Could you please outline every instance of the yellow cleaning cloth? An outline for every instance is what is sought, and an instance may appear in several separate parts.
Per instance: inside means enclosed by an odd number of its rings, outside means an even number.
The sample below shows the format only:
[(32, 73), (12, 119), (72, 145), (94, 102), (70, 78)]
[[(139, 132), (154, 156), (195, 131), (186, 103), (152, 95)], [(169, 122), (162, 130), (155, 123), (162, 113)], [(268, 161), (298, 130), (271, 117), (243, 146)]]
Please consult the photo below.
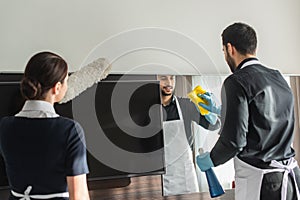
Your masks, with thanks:
[(189, 93), (188, 92), (188, 96), (194, 104), (198, 107), (201, 114), (201, 115), (205, 115), (209, 114), (209, 111), (200, 106), (199, 103), (203, 103), (207, 105), (208, 105), (208, 102), (200, 97), (199, 98), (198, 94), (203, 94), (207, 92), (199, 85), (197, 86)]

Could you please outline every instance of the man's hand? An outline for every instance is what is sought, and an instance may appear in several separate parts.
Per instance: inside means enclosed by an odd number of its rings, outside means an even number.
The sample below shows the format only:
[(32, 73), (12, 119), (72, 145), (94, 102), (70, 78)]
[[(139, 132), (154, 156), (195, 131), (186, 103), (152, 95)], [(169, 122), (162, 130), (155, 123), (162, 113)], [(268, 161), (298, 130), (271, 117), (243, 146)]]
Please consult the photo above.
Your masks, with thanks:
[(200, 106), (209, 111), (218, 115), (222, 114), (221, 113), (221, 106), (217, 106), (215, 102), (212, 97), (212, 93), (207, 92), (203, 94), (198, 94), (199, 97), (208, 102), (208, 105), (207, 105), (203, 103), (199, 103), (199, 107)]
[(203, 153), (197, 156), (196, 159), (197, 164), (201, 171), (204, 172), (213, 167), (214, 167), (214, 165), (210, 157), (210, 152), (207, 152)]
[(217, 115), (211, 112), (208, 114), (204, 115), (205, 119), (212, 125), (215, 125), (217, 121), (218, 117)]

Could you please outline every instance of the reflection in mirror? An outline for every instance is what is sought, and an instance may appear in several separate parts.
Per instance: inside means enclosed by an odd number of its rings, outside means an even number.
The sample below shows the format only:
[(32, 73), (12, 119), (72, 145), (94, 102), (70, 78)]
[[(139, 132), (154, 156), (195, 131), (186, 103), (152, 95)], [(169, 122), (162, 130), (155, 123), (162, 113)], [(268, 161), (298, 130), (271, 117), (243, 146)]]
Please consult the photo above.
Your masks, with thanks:
[[(198, 132), (200, 131), (196, 127), (201, 127), (206, 132), (217, 131), (220, 126), (220, 122), (216, 116), (217, 121), (212, 122), (207, 117), (200, 114), (196, 105), (187, 98), (187, 94), (192, 90), (194, 81), (192, 76), (183, 76), (163, 75), (158, 75), (158, 80), (160, 81), (161, 97), (163, 108), (163, 121), (165, 148), (166, 174), (163, 175), (163, 192), (164, 196), (199, 192), (200, 191), (207, 191), (201, 186), (202, 182), (202, 179), (206, 181), (206, 179), (196, 173), (197, 167), (194, 163), (196, 154), (195, 140), (203, 140), (199, 137), (195, 138), (194, 130)], [(192, 124), (196, 125), (192, 130)]]
[[(193, 88), (199, 85), (207, 91), (212, 93), (214, 98), (217, 105), (221, 105), (221, 90), (222, 84), (227, 76), (217, 75), (215, 76), (192, 76), (192, 86)], [(205, 151), (210, 151), (218, 139), (219, 135), (218, 134), (219, 130), (209, 131), (193, 123), (192, 128), (194, 135), (194, 148), (195, 158), (199, 154), (197, 149), (201, 148)], [(232, 183), (234, 180), (234, 174), (233, 159), (220, 166), (214, 168), (216, 175), (222, 186), (224, 190), (232, 188)], [(205, 192), (209, 191), (208, 185), (206, 180), (205, 173), (201, 172), (197, 166), (196, 169), (199, 186), (199, 192)]]

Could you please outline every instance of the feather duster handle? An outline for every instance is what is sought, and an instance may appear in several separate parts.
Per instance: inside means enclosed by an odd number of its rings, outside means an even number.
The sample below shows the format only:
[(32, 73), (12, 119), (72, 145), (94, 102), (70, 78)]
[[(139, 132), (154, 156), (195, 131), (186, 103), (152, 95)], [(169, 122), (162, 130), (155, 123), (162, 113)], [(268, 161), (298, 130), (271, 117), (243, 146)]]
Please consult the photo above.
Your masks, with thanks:
[(94, 84), (107, 77), (111, 69), (111, 66), (108, 61), (104, 58), (99, 58), (71, 74), (68, 79), (67, 84), (68, 82), (68, 89), (64, 97), (59, 103), (65, 103), (73, 99), (87, 89), (94, 85)]

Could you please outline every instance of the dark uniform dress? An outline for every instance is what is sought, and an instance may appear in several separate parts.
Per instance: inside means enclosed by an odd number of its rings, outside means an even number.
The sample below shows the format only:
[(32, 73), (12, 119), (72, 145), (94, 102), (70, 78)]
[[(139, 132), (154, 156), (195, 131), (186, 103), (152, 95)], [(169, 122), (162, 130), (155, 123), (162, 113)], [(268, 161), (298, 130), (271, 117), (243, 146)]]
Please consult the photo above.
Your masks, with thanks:
[[(72, 120), (58, 116), (55, 112), (51, 104), (41, 101), (27, 101), (24, 106), (23, 110), (16, 116), (6, 117), (2, 118), (0, 122), (0, 151), (4, 158), (9, 182), (11, 190), (19, 194), (24, 194), (24, 192), (30, 185), (32, 188), (29, 195), (45, 195), (59, 193), (64, 193), (68, 191), (66, 177), (79, 175), (89, 173), (86, 158), (86, 149), (83, 129), (78, 123)], [(50, 198), (54, 200), (65, 199), (70, 199), (67, 197)], [(20, 199), (11, 194), (9, 200)]]
[[(220, 137), (212, 150), (210, 155), (213, 162), (216, 166), (224, 163), (235, 156), (244, 162), (260, 169), (271, 169), (270, 164), (272, 160), (279, 161), (283, 163), (290, 158), (294, 157), (295, 153), (291, 146), (293, 140), (294, 116), (293, 95), (290, 88), (285, 80), (279, 72), (265, 67), (258, 62), (256, 58), (251, 58), (243, 61), (238, 67), (236, 71), (225, 80), (222, 89), (222, 99), (221, 128)], [(261, 199), (270, 199), (274, 200), (279, 199), (280, 195), (283, 173), (278, 172), (276, 173), (270, 173), (265, 175), (262, 182), (261, 195)], [(294, 187), (292, 181), (289, 181), (288, 194), (287, 199), (295, 199), (295, 191), (299, 189)], [(298, 184), (300, 183), (299, 168), (294, 168)], [(251, 64), (243, 68), (240, 68), (248, 62), (252, 62), (257, 64)]]

